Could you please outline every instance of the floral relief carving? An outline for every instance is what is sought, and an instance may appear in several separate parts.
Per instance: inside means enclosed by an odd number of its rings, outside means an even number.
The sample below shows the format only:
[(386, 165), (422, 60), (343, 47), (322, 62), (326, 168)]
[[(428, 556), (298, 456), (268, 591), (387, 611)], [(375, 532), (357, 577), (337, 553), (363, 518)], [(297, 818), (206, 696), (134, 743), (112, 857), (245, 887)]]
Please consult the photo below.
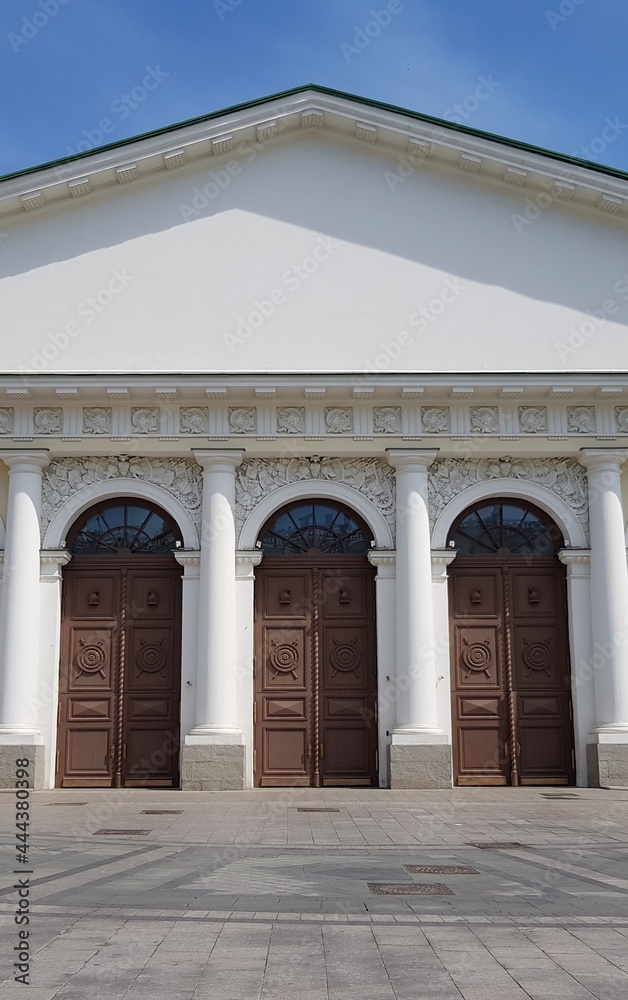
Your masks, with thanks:
[(256, 410), (252, 408), (237, 407), (239, 408), (229, 408), (229, 426), (232, 433), (239, 434), (249, 433), (255, 431), (257, 422), (256, 417)]
[(325, 407), (325, 420), (326, 430), (332, 434), (338, 434), (350, 432), (353, 426), (353, 416), (351, 408), (335, 407)]
[(423, 428), (426, 433), (435, 434), (446, 433), (449, 429), (449, 407), (422, 407), (422, 416)]
[(185, 433), (196, 434), (207, 434), (209, 425), (209, 412), (207, 407), (188, 407), (180, 409), (180, 430)]
[(546, 411), (546, 407), (519, 407), (519, 422), (521, 431), (525, 433), (536, 433), (547, 431)]
[(498, 431), (498, 408), (495, 406), (470, 407), (470, 428), (472, 433), (483, 434), (494, 433)]
[(576, 406), (567, 408), (568, 431), (575, 433), (594, 433), (595, 429), (595, 410), (593, 406)]
[(381, 513), (394, 533), (395, 517), (395, 471), (383, 460), (374, 458), (350, 459), (308, 457), (289, 459), (253, 459), (242, 464), (236, 472), (236, 501), (235, 514), (238, 536), (244, 523), (257, 504), (266, 496), (283, 486), (301, 481), (314, 480), (342, 483), (367, 497)]
[(108, 457), (65, 458), (53, 461), (43, 470), (42, 493), (42, 537), (52, 518), (68, 499), (82, 489), (95, 483), (121, 478), (132, 479), (161, 486), (174, 496), (189, 513), (196, 526), (200, 529), (202, 489), (202, 470), (192, 459), (174, 458), (161, 460), (145, 457), (116, 456)]
[(34, 415), (34, 422), (36, 430), (42, 434), (51, 434), (60, 433), (62, 429), (63, 417), (63, 412), (61, 408), (35, 408)]
[(374, 431), (377, 433), (391, 434), (400, 433), (401, 427), (401, 408), (397, 406), (384, 406), (382, 407), (375, 407), (373, 411), (374, 425)]
[[(588, 495), (585, 469), (572, 459), (534, 459), (505, 457), (500, 459), (488, 458), (470, 460), (462, 459), (445, 459), (432, 465), (429, 470), (429, 520), (434, 524), (448, 503), (462, 491), (477, 483), (493, 479), (512, 478), (544, 486), (560, 497), (572, 510), (587, 532), (588, 528)], [(525, 485), (521, 490), (525, 496)]]
[(14, 425), (14, 408), (6, 407), (8, 408), (0, 408), (0, 434), (4, 435), (12, 432)]
[(111, 433), (111, 422), (112, 410), (108, 407), (83, 408), (83, 429), (85, 433), (100, 434), (107, 434)]
[(134, 431), (139, 434), (144, 434), (159, 432), (159, 409), (154, 407), (131, 408), (131, 423)]
[(616, 415), (617, 427), (620, 433), (628, 434), (628, 407), (616, 407), (615, 411)]
[(295, 434), (303, 434), (305, 430), (305, 407), (288, 406), (288, 407), (277, 408), (277, 430), (280, 433)]

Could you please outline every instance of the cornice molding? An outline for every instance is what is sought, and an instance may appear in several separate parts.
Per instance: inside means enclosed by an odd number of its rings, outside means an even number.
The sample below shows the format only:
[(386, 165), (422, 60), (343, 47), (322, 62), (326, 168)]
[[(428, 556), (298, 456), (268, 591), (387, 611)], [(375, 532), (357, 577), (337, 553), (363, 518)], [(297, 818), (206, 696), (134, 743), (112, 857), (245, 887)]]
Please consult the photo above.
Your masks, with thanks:
[(466, 133), (446, 124), (420, 119), (402, 110), (388, 109), (346, 97), (305, 90), (162, 132), (66, 162), (59, 162), (0, 182), (0, 216), (38, 213), (49, 206), (91, 197), (95, 192), (115, 189), (120, 183), (137, 183), (158, 174), (233, 155), (233, 148), (248, 142), (260, 148), (282, 136), (307, 132), (345, 139), (359, 148), (367, 146), (379, 148), (395, 158), (392, 169), (405, 163), (422, 169), (447, 168), (468, 173), (471, 184), (478, 177), (503, 188), (513, 187), (543, 201), (543, 209), (553, 204), (563, 207), (579, 205), (608, 220), (628, 221), (628, 181), (546, 153), (511, 145), (501, 138)]

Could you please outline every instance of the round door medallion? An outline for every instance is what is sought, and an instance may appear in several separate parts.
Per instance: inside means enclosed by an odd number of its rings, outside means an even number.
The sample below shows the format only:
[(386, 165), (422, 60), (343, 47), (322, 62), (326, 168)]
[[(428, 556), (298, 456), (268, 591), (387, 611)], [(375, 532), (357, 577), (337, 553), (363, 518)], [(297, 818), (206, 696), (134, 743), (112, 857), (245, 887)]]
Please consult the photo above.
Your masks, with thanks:
[(488, 673), (488, 667), (490, 666), (492, 657), (488, 641), (482, 642), (466, 643), (462, 653), (462, 659), (465, 666), (469, 671)]

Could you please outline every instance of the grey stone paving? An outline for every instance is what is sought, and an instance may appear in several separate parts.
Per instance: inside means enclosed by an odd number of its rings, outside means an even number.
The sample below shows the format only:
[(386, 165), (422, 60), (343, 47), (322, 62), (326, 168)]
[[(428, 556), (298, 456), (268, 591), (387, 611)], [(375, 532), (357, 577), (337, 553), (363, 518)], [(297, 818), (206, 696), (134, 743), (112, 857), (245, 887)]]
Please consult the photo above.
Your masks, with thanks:
[[(113, 791), (84, 790), (33, 793), (31, 926), (34, 952), (28, 989), (13, 980), (12, 948), (16, 944), (12, 792), (0, 794), (0, 836), (5, 867), (0, 884), (0, 917), (3, 966), (0, 997), (7, 1000), (166, 1000), (454, 1000), (596, 998), (600, 1000), (628, 1000), (628, 790), (576, 789), (568, 800), (546, 789), (468, 789), (423, 791), (327, 789), (232, 792)], [(452, 896), (374, 896), (367, 882), (445, 883)], [(407, 873), (405, 865), (471, 865), (479, 875)], [(480, 850), (469, 843), (520, 841), (524, 850)], [(147, 835), (101, 835), (100, 829), (151, 830)], [(338, 812), (297, 812), (299, 805), (334, 807)], [(180, 815), (144, 815), (145, 809), (178, 809)]]

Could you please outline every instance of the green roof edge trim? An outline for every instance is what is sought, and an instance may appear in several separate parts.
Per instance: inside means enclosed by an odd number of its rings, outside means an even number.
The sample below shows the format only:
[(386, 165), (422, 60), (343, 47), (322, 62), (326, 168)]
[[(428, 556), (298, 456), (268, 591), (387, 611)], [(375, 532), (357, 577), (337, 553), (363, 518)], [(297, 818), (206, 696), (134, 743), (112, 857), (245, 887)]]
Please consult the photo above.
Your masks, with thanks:
[(592, 170), (610, 176), (628, 180), (628, 172), (516, 140), (417, 112), (398, 106), (311, 83), (235, 105), (112, 143), (0, 176), (0, 183), (84, 159), (98, 153), (124, 147), (151, 138), (175, 132), (180, 129), (211, 121), (224, 115), (256, 107), (273, 101), (309, 91), (343, 99), (374, 108), (403, 115), (409, 118), (446, 128), (467, 135), (490, 140), (511, 148), (533, 153)]

